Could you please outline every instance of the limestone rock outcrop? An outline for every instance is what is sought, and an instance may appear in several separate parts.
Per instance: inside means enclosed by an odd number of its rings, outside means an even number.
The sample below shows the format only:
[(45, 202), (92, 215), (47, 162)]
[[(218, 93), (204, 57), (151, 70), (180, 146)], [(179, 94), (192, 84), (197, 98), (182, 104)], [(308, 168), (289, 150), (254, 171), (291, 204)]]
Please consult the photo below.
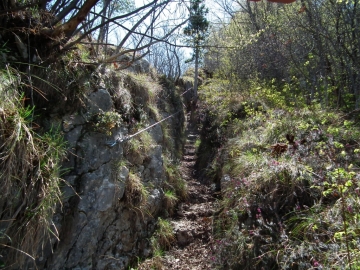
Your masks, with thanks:
[[(73, 113), (61, 116), (62, 131), (68, 144), (69, 154), (62, 167), (66, 169), (64, 177), (65, 183), (63, 188), (64, 200), (53, 220), (53, 229), (59, 237), (54, 237), (45, 249), (43, 256), (38, 259), (37, 264), (45, 269), (126, 269), (136, 258), (149, 255), (149, 239), (155, 228), (155, 217), (162, 208), (163, 196), (163, 185), (166, 178), (164, 171), (164, 133), (160, 124), (145, 132), (151, 137), (146, 143), (141, 136), (122, 142), (122, 139), (138, 130), (138, 126), (150, 125), (158, 121), (148, 107), (150, 89), (144, 89), (131, 79), (131, 73), (119, 78), (115, 71), (107, 69), (99, 73), (98, 89), (84, 95), (84, 106)], [(183, 121), (180, 114), (176, 117), (169, 119), (167, 123), (173, 138), (180, 134)], [(167, 116), (177, 109), (169, 99), (161, 102), (168, 102), (169, 111), (159, 110), (160, 116)], [(139, 205), (134, 205), (134, 200), (129, 200), (130, 195), (139, 199)], [(138, 184), (137, 189), (130, 189), (131, 184)], [(138, 71), (148, 71), (148, 67), (142, 68)]]

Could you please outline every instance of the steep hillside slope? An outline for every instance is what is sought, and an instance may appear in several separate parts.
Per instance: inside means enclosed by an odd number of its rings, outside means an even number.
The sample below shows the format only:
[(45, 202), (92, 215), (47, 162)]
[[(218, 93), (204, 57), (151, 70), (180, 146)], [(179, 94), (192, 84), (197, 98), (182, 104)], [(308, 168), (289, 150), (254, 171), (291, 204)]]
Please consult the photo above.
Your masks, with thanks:
[(204, 175), (212, 179), (221, 191), (222, 198), (214, 220), (215, 244), (214, 249), (215, 263), (224, 269), (358, 269), (360, 264), (359, 243), (360, 176), (359, 172), (360, 160), (360, 132), (359, 125), (360, 117), (357, 110), (347, 114), (325, 109), (316, 103), (309, 105), (289, 102), (293, 97), (266, 83), (255, 83), (244, 92), (234, 91), (226, 80), (214, 79), (205, 83), (200, 92), (204, 110), (199, 162), (206, 165)]

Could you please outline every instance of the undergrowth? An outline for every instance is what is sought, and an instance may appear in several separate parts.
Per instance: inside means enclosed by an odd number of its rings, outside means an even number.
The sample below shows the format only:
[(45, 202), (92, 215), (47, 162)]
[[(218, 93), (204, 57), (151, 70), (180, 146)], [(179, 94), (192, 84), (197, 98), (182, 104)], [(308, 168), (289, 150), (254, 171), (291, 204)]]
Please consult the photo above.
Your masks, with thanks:
[(359, 143), (360, 137), (359, 116), (356, 112), (348, 114), (323, 108), (318, 104), (304, 105), (301, 101), (297, 103), (283, 91), (278, 91), (276, 87), (254, 82), (246, 92), (229, 90), (227, 81), (214, 80), (202, 88), (201, 93), (202, 100), (210, 109), (210, 115), (213, 120), (210, 130), (215, 128), (219, 145), (215, 158), (207, 170), (208, 176), (213, 178), (221, 188), (222, 194), (221, 206), (215, 221), (214, 229), (216, 241), (213, 259), (223, 269), (358, 269), (360, 265), (360, 256), (358, 248), (360, 241), (360, 221), (359, 216), (360, 200), (359, 167), (360, 169)]
[(25, 105), (25, 97), (20, 91), (23, 85), (19, 75), (13, 70), (8, 69), (0, 71), (0, 157), (0, 178), (2, 189), (2, 194), (0, 200), (1, 219), (0, 224), (0, 238), (1, 266), (20, 268), (28, 262), (35, 263), (35, 256), (50, 234), (58, 238), (57, 231), (51, 220), (57, 204), (61, 202), (61, 195), (60, 186), (64, 184), (61, 178), (61, 170), (60, 165), (66, 153), (66, 146), (61, 133), (58, 128), (54, 127), (49, 130), (40, 129), (34, 117), (34, 108)]
[(136, 269), (140, 270), (163, 269), (164, 267), (162, 262), (162, 258), (164, 255), (165, 251), (169, 249), (176, 239), (171, 223), (167, 220), (159, 217), (157, 221), (157, 226), (156, 230), (150, 239), (150, 242), (152, 250), (152, 257), (140, 263)]

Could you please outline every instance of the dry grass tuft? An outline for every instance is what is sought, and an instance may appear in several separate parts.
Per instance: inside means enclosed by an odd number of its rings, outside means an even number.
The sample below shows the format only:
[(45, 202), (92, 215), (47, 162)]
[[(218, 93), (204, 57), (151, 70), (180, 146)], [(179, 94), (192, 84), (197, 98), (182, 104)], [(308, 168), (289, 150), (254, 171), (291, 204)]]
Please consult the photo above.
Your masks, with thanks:
[(24, 96), (18, 94), (19, 82), (14, 81), (9, 73), (0, 77), (9, 79), (6, 91), (3, 87), (0, 91), (0, 172), (0, 179), (3, 192), (0, 201), (1, 220), (0, 245), (2, 246), (1, 254), (5, 259), (4, 266), (11, 264), (16, 268), (21, 268), (35, 263), (33, 258), (39, 251), (38, 247), (52, 234), (56, 237), (56, 231), (51, 224), (51, 218), (56, 206), (60, 201), (61, 194), (59, 186), (62, 182), (60, 175), (60, 163), (65, 156), (66, 149), (62, 136), (58, 130), (54, 129), (42, 134), (36, 133), (33, 128), (33, 110), (23, 105)]
[(188, 189), (186, 181), (182, 178), (180, 173), (179, 168), (176, 164), (167, 158), (164, 158), (164, 164), (165, 172), (167, 179), (166, 184), (165, 182), (166, 189), (176, 192), (174, 194), (178, 199), (182, 200), (186, 200), (188, 196)]
[(130, 172), (129, 177), (126, 183), (125, 192), (125, 198), (127, 203), (132, 206), (139, 208), (145, 207), (146, 205), (149, 194), (145, 187), (142, 183), (140, 177), (134, 173)]
[(140, 270), (165, 270), (165, 269), (162, 262), (161, 256), (156, 256), (149, 259), (148, 259), (138, 265), (137, 269)]
[(171, 190), (165, 190), (164, 195), (164, 200), (165, 208), (166, 212), (170, 214), (171, 215), (173, 214), (174, 208), (179, 200), (175, 194), (175, 192)]
[(159, 217), (158, 220), (157, 229), (155, 233), (154, 234), (152, 241), (152, 245), (155, 253), (161, 251), (166, 250), (171, 247), (171, 245), (175, 242), (176, 238), (174, 234), (173, 229), (170, 222), (167, 220), (163, 219)]

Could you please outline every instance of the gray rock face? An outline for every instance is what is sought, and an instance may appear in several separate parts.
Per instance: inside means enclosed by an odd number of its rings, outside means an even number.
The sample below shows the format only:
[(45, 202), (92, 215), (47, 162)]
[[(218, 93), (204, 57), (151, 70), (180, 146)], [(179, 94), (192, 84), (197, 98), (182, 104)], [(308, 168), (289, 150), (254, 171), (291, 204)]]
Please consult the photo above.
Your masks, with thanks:
[(162, 146), (160, 145), (156, 145), (152, 150), (150, 153), (150, 161), (147, 166), (148, 169), (150, 169), (150, 177), (152, 177), (153, 178), (148, 180), (152, 180), (154, 182), (159, 182), (164, 176), (163, 166), (162, 151)]
[(134, 68), (136, 72), (145, 73), (149, 73), (150, 71), (150, 66), (149, 62), (145, 59), (141, 59), (137, 61), (136, 60), (134, 67)]
[[(149, 73), (150, 71), (150, 66), (149, 62), (145, 59), (138, 59), (131, 65), (127, 68), (127, 70), (138, 73)], [(117, 60), (122, 64), (130, 63), (134, 61), (132, 55), (126, 54), (118, 57)]]
[[(64, 196), (62, 210), (55, 214), (53, 221), (59, 234), (59, 241), (54, 238), (51, 243), (52, 254), (45, 254), (39, 266), (43, 268), (52, 270), (61, 269), (127, 269), (129, 262), (138, 256), (149, 254), (149, 246), (148, 239), (151, 235), (155, 227), (155, 217), (162, 207), (163, 192), (161, 187), (165, 179), (163, 164), (163, 134), (160, 125), (149, 132), (157, 144), (147, 154), (141, 153), (140, 158), (135, 157), (127, 151), (124, 143), (118, 143), (111, 147), (107, 142), (123, 138), (128, 134), (129, 127), (127, 123), (113, 127), (106, 133), (94, 130), (94, 124), (91, 117), (101, 112), (115, 112), (119, 105), (128, 114), (132, 113), (129, 108), (133, 107), (129, 90), (122, 90), (123, 94), (116, 95), (116, 91), (111, 94), (105, 89), (100, 89), (88, 94), (85, 103), (85, 109), (75, 115), (66, 115), (62, 117), (62, 128), (69, 147), (69, 155), (63, 166), (70, 170), (64, 177), (68, 184), (63, 188)], [(131, 173), (138, 175), (142, 183), (148, 191), (147, 207), (142, 213), (126, 203), (126, 187)], [(146, 71), (149, 67), (144, 64), (142, 68)]]
[(154, 189), (149, 196), (148, 200), (149, 208), (148, 207), (149, 212), (153, 215), (154, 214), (160, 210), (161, 202), (163, 195), (160, 191), (159, 189)]
[(106, 145), (107, 138), (103, 134), (92, 132), (90, 132), (83, 135), (79, 140), (77, 144), (77, 157), (78, 155), (76, 166), (77, 173), (80, 174), (90, 171), (96, 170), (103, 164), (108, 163), (116, 156), (122, 155), (123, 150), (121, 145), (116, 145), (116, 147), (112, 149), (107, 148)]
[(125, 190), (125, 184), (128, 178), (129, 174), (129, 170), (127, 167), (123, 166), (122, 166), (119, 171), (118, 174), (118, 178), (117, 176), (118, 181), (117, 186), (118, 184), (118, 193), (117, 195), (119, 200), (121, 200), (123, 198)]
[(111, 97), (109, 93), (106, 89), (98, 89), (97, 91), (92, 93), (88, 94), (86, 102), (87, 108), (87, 114), (92, 115), (90, 116), (97, 114), (101, 112), (105, 112), (109, 111), (112, 107), (113, 106)]
[[(157, 144), (159, 144), (163, 143), (163, 132), (161, 126), (162, 125), (157, 125), (155, 126), (149, 130), (149, 132), (152, 137)], [(153, 124), (156, 122), (153, 120), (151, 120), (150, 123)]]

